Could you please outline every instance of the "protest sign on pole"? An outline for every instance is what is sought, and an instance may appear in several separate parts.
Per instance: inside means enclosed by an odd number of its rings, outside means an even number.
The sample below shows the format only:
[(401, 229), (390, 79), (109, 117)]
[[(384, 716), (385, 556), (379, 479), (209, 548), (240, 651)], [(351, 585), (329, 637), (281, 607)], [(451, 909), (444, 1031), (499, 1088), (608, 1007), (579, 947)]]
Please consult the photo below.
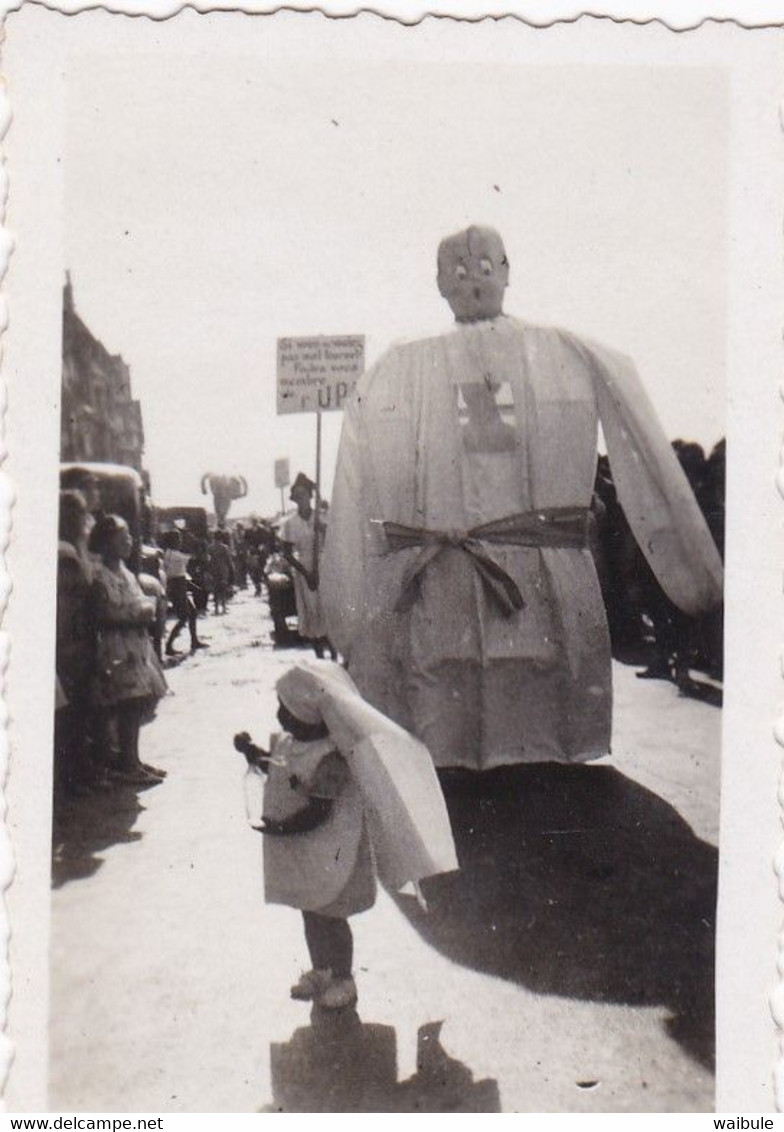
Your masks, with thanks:
[(277, 414), (342, 410), (364, 368), (364, 336), (360, 335), (289, 337), (277, 339)]
[(314, 411), (317, 416), (316, 449), (316, 476), (313, 575), (318, 580), (319, 526), (321, 503), (321, 413), (342, 410), (364, 368), (365, 339), (363, 335), (344, 335), (338, 336), (280, 337), (277, 342), (277, 411), (279, 415)]

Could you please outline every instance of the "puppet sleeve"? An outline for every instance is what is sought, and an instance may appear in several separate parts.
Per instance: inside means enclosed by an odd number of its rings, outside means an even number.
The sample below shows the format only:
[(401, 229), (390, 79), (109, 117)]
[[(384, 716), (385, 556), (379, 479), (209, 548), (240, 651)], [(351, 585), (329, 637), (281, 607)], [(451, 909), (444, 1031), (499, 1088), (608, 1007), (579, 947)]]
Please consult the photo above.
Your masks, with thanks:
[(601, 423), (618, 498), (640, 548), (666, 594), (684, 612), (696, 616), (717, 606), (722, 600), (722, 568), (720, 556), (687, 479), (662, 428), (631, 360), (596, 344), (573, 341), (589, 365), (592, 374)]
[(381, 536), (372, 526), (369, 519), (380, 514), (368, 450), (369, 441), (363, 417), (363, 394), (379, 367), (375, 367), (362, 378), (346, 411), (343, 423), (329, 513), (330, 517), (319, 574), (319, 587), (330, 640), (346, 658), (350, 659), (352, 642), (371, 616), (371, 604), (366, 585), (366, 568), (368, 560)]

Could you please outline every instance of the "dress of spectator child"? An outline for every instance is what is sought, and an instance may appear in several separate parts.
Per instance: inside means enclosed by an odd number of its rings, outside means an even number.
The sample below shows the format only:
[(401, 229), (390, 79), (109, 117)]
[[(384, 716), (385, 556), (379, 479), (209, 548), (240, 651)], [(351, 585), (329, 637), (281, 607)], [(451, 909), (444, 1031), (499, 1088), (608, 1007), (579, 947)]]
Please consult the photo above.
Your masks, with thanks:
[(230, 549), (228, 531), (215, 531), (209, 549), (209, 568), (212, 584), (215, 614), (227, 612), (227, 602), (233, 574), (233, 568)]
[(56, 656), (57, 683), (62, 695), (62, 704), (55, 717), (54, 753), (55, 785), (58, 792), (79, 793), (98, 782), (100, 775), (90, 756), (89, 748), (91, 707), (89, 696), (89, 686), (95, 663), (95, 638), (89, 611), (90, 576), (91, 565), (87, 556), (85, 543), (88, 513), (85, 499), (80, 491), (69, 490), (60, 492), (57, 587)]
[(154, 600), (156, 604), (156, 614), (150, 632), (157, 658), (163, 662), (163, 642), (165, 635), (169, 603), (166, 592), (166, 578), (162, 563), (163, 554), (156, 547), (147, 546), (142, 549), (141, 566), (137, 578), (143, 593)]
[(93, 620), (97, 631), (96, 670), (92, 685), (93, 703), (97, 709), (116, 721), (120, 748), (117, 775), (122, 782), (141, 787), (156, 785), (162, 781), (165, 772), (141, 762), (139, 755), (139, 731), (142, 724), (152, 718), (157, 700), (165, 694), (167, 687), (147, 629), (155, 618), (155, 601), (144, 595), (135, 577), (124, 563), (134, 547), (126, 522), (118, 516), (109, 514), (98, 518), (90, 536), (90, 549), (101, 557), (94, 571), (90, 597)]
[(291, 989), (292, 998), (315, 1001), (327, 1010), (353, 1005), (358, 994), (352, 973), (353, 941), (347, 918), (370, 908), (375, 901), (376, 872), (393, 891), (430, 875), (458, 868), (448, 817), (429, 754), (423, 745), (365, 703), (344, 668), (327, 660), (293, 666), (276, 684), (280, 706), (278, 718), (287, 733), (276, 741), (270, 754), (254, 746), (246, 731), (235, 736), (235, 746), (245, 754), (251, 772), (269, 773), (264, 792), (263, 817), (251, 823), (265, 835), (264, 856), (265, 900), (301, 909), (312, 967)]
[(161, 540), (164, 547), (163, 567), (166, 577), (167, 596), (172, 605), (177, 620), (169, 636), (166, 647), (166, 653), (169, 657), (177, 654), (173, 644), (187, 622), (190, 636), (190, 652), (209, 646), (198, 639), (196, 609), (188, 590), (188, 567), (190, 556), (181, 550), (182, 542), (179, 531), (173, 530), (164, 533)]

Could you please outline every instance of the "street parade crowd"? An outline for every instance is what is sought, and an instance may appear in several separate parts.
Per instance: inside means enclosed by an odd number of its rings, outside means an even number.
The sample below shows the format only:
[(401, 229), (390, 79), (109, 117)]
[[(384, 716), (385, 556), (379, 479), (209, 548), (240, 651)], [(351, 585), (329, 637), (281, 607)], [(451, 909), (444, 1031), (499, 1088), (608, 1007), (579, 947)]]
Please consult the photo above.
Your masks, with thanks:
[(56, 695), (54, 759), (55, 809), (67, 799), (121, 784), (144, 788), (160, 784), (166, 772), (144, 762), (139, 755), (139, 729), (154, 718), (157, 703), (166, 692), (165, 667), (187, 654), (175, 646), (181, 631), (188, 627), (190, 654), (209, 646), (199, 637), (199, 624), (213, 602), (214, 615), (225, 615), (234, 588), (247, 588), (249, 580), (260, 597), (275, 536), (271, 527), (254, 519), (248, 525), (214, 531), (205, 539), (177, 529), (164, 531), (148, 544), (136, 547), (127, 518), (104, 510), (96, 479), (87, 468), (63, 472), (59, 506), (57, 586)]
[[(134, 747), (121, 745), (116, 724), (127, 717), (123, 704), (139, 701), (141, 721), (153, 719), (156, 700), (164, 693), (164, 664), (185, 654), (175, 644), (186, 627), (190, 653), (209, 646), (199, 638), (199, 628), (210, 613), (225, 614), (234, 591), (252, 589), (255, 597), (266, 597), (273, 624), (270, 646), (312, 647), (318, 657), (330, 648), (317, 589), (307, 585), (313, 538), (312, 481), (300, 473), (290, 495), (297, 508), (277, 522), (252, 517), (203, 538), (176, 529), (161, 532), (154, 545), (145, 545), (140, 568), (135, 573), (127, 567), (132, 550), (121, 523), (108, 527), (89, 471), (73, 477), (65, 473), (60, 499), (57, 593), (57, 694), (55, 764), (58, 799), (110, 787), (113, 781), (148, 787), (163, 776), (141, 762)], [(638, 547), (617, 498), (607, 457), (599, 456), (591, 512), (591, 547), (606, 606), (614, 655), (642, 666), (640, 677), (670, 679), (685, 693), (694, 693), (693, 671), (722, 679), (721, 611), (706, 618), (684, 616), (662, 590)], [(699, 502), (719, 551), (723, 554), (725, 508), (725, 440), (719, 441), (707, 455), (699, 443), (676, 440), (672, 445)], [(121, 653), (136, 674), (113, 694), (99, 673)]]
[[(708, 455), (696, 442), (666, 441), (629, 361), (567, 332), (526, 325), (501, 313), (509, 267), (500, 237), (490, 229), (471, 228), (443, 241), (438, 252), (438, 286), (457, 319), (451, 334), (392, 347), (366, 375), (346, 413), (329, 511), (302, 472), (291, 485), (292, 510), (273, 521), (224, 522), (202, 535), (174, 526), (137, 548), (125, 518), (104, 510), (88, 475), (64, 474), (60, 499), (55, 736), (56, 800), (106, 790), (119, 784), (144, 789), (161, 784), (166, 773), (145, 761), (139, 735), (166, 691), (165, 665), (179, 660), (177, 645), (186, 629), (190, 653), (210, 646), (200, 635), (206, 617), (229, 615), (232, 593), (250, 587), (269, 602), (276, 646), (300, 644), (316, 653), (312, 661), (295, 663), (276, 684), (282, 735), (274, 750), (264, 750), (243, 730), (233, 740), (260, 795), (250, 823), (264, 836), (265, 899), (299, 908), (312, 967), (291, 990), (292, 996), (337, 1009), (356, 1001), (349, 917), (373, 905), (377, 875), (392, 891), (458, 867), (440, 780), (442, 772), (476, 773), (525, 762), (580, 762), (608, 753), (611, 717), (611, 654), (640, 665), (642, 677), (672, 679), (682, 694), (715, 695), (721, 675), (721, 556), (723, 552), (725, 452), (723, 440)], [(596, 426), (600, 420), (608, 454), (596, 459)]]

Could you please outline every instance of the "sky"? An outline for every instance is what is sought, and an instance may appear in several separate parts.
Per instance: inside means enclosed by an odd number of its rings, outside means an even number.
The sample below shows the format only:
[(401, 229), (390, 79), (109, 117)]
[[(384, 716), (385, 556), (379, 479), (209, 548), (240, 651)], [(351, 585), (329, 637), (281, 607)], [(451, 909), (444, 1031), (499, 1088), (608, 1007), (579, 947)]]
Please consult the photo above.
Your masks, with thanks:
[[(394, 340), (447, 330), (452, 316), (435, 287), (435, 251), (441, 236), (472, 223), (490, 223), (503, 234), (512, 270), (505, 310), (530, 321), (566, 326), (632, 355), (670, 437), (684, 436), (710, 446), (723, 434), (727, 273), (726, 218), (728, 129), (726, 76), (718, 69), (536, 66), (480, 63), (272, 63), (244, 55), (231, 59), (158, 53), (81, 58), (68, 74), (64, 272), (70, 269), (77, 310), (92, 332), (131, 366), (134, 395), (141, 399), (153, 499), (162, 506), (202, 504), (201, 473), (243, 473), (250, 496), (236, 513), (272, 514), (281, 503), (273, 478), (274, 459), (288, 456), (292, 472), (315, 473), (315, 417), (275, 415), (276, 339), (289, 335), (365, 334), (370, 363)], [(342, 414), (324, 414), (323, 482), (329, 496)]]

